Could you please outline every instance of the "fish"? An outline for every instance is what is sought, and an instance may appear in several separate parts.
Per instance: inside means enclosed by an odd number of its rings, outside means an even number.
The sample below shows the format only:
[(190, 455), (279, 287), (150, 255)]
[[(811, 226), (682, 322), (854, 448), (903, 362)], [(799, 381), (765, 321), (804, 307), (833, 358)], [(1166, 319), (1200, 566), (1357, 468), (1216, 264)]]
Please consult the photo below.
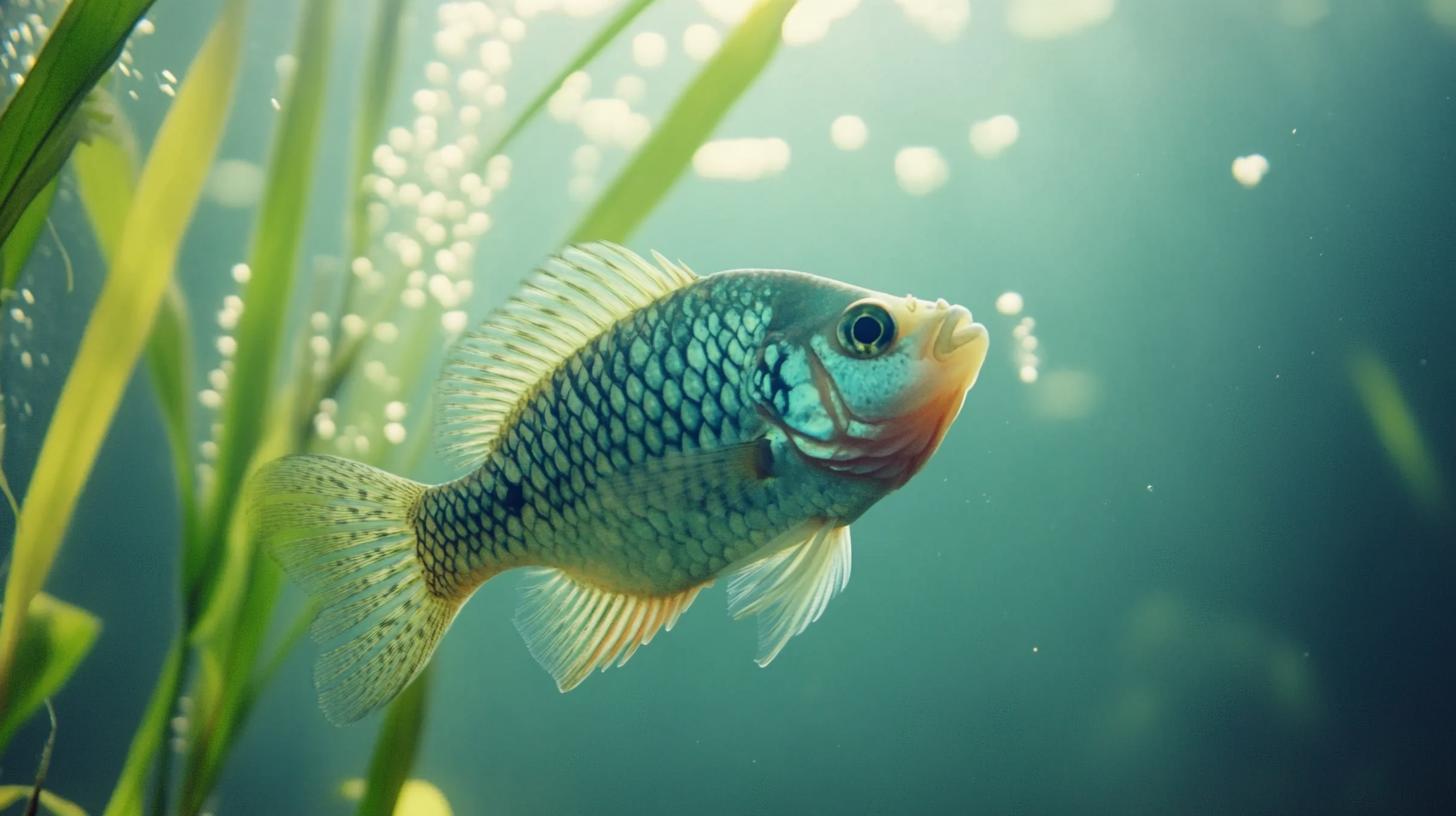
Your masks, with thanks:
[(622, 665), (660, 631), (670, 630), (704, 588), (726, 577), (729, 613), (759, 619), (758, 664), (766, 666), (846, 588), (851, 568), (850, 525), (880, 499), (906, 484), (936, 451), (977, 378), (989, 346), (987, 330), (963, 306), (885, 294), (795, 270), (732, 270), (701, 276), (655, 252), (649, 260), (617, 244), (569, 246), (543, 263), (505, 303), (454, 345), (436, 389), (438, 440), (466, 474), (445, 484), (426, 485), (347, 458), (313, 454), (289, 455), (260, 467), (248, 484), (251, 524), (260, 543), (319, 606), (311, 634), (327, 647), (315, 664), (314, 681), (325, 717), (337, 724), (352, 722), (388, 703), (423, 669), (462, 606), (490, 578), (521, 567), (535, 570), (514, 621), (532, 654), (565, 693), (598, 669)]

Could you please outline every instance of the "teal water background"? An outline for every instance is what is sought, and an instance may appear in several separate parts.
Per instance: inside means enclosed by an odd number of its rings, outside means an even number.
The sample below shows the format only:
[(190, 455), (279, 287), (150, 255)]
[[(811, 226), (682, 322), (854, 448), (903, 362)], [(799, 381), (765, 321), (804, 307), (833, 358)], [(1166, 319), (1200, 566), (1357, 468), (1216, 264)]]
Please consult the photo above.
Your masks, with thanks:
[[(1028, 42), (1007, 32), (1003, 1), (975, 1), (965, 34), (943, 44), (907, 23), (894, 3), (867, 0), (818, 44), (783, 49), (715, 135), (783, 137), (793, 157), (781, 176), (747, 184), (685, 176), (629, 244), (682, 258), (699, 271), (756, 266), (787, 267), (967, 305), (992, 331), (992, 353), (960, 419), (922, 474), (854, 525), (855, 571), (848, 590), (766, 671), (753, 665), (754, 624), (729, 621), (719, 586), (626, 667), (596, 676), (564, 697), (530, 658), (511, 625), (517, 576), (492, 581), (464, 610), (436, 658), (430, 717), (415, 774), (441, 787), (459, 814), (777, 813), (1440, 813), (1456, 804), (1453, 458), (1456, 330), (1456, 30), (1434, 23), (1427, 2), (1335, 0), (1312, 26), (1288, 25), (1274, 1), (1120, 0), (1109, 21), (1061, 39)], [(98, 614), (106, 625), (97, 647), (56, 702), (60, 725), (49, 785), (99, 812), (162, 660), (175, 615), (176, 522), (166, 443), (144, 375), (138, 375), (115, 422), (46, 590)], [(260, 702), (217, 793), (215, 813), (346, 813), (337, 785), (365, 769), (375, 722), (334, 729), (317, 710), (309, 673), (316, 647), (304, 643)], [(511, 149), (516, 169), (476, 261), (472, 316), (480, 316), (575, 224), (582, 210), (564, 195), (576, 130), (544, 120)], [(23, 388), (36, 416), (12, 423), (4, 466), (21, 488), (103, 272), (75, 200), (56, 210), (57, 227), (77, 269), (74, 294), (53, 274), (38, 276), (35, 351), (46, 350), (54, 364), (22, 373), (6, 347), (7, 394)], [(1399, 476), (1353, 386), (1350, 360), (1365, 351), (1386, 362), (1403, 390), (1447, 485), (1436, 505), (1420, 502)], [(350, 124), (367, 14), (346, 14), (306, 258), (336, 252)], [(273, 59), (290, 47), (294, 2), (259, 0), (253, 13), (244, 85), (222, 156), (262, 161), (272, 126)], [(213, 315), (248, 244), (250, 214), (204, 204), (178, 267), (207, 356)], [(632, 29), (665, 32), (672, 54), (661, 69), (633, 68), (624, 42), (591, 69), (601, 85), (630, 70), (648, 77), (647, 113), (659, 117), (693, 69), (678, 45), (684, 25), (706, 19), (697, 3), (662, 2)], [(599, 23), (552, 18), (532, 27), (512, 70), (510, 112), (547, 79)], [(154, 71), (185, 66), (217, 4), (160, 0), (153, 14), (160, 33), (139, 56)], [(1020, 383), (1012, 355), (1014, 322), (991, 307), (1005, 289), (1023, 293), (1041, 345), (1042, 381)], [(917, 198), (896, 186), (893, 156), (904, 145), (935, 145), (950, 164), (945, 187)], [(1020, 121), (1021, 140), (994, 161), (976, 157), (966, 141), (970, 123), (1006, 112)], [(401, 96), (419, 83), (433, 25), (430, 1), (417, 0)], [(4, 756), (3, 782), (26, 781), (44, 732), (32, 722)], [(1058, 416), (1043, 392), (1068, 370), (1092, 387), (1076, 416)], [(828, 123), (845, 112), (865, 118), (870, 140), (856, 153), (833, 148)], [(1254, 190), (1234, 183), (1229, 162), (1258, 151), (1273, 169)], [(128, 109), (146, 135), (166, 100), (154, 92)], [(434, 459), (411, 477), (440, 480), (456, 475)]]

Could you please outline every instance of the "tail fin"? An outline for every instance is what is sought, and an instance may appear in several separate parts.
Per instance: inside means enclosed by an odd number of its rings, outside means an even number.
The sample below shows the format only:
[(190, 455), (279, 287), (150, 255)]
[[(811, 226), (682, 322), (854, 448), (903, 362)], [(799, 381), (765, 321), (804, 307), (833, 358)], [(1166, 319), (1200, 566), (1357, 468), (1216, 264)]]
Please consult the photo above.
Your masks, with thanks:
[(413, 519), (425, 486), (370, 466), (330, 456), (300, 455), (279, 459), (260, 469), (251, 486), (254, 529), (288, 575), (301, 584), (320, 608), (311, 632), (319, 643), (337, 643), (315, 663), (315, 681), (322, 709), (331, 722), (341, 725), (354, 721), (389, 702), (424, 668), (460, 606), (460, 601), (440, 597), (428, 590), (417, 554)]

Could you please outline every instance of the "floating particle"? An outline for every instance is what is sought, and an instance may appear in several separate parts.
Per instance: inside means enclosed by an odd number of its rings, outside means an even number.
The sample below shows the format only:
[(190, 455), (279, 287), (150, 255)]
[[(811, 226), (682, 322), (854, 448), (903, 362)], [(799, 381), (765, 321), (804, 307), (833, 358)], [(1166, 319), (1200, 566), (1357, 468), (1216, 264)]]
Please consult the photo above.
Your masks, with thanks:
[(279, 99), (275, 97), (270, 97), (270, 103), (271, 107), (276, 111), (281, 111), (281, 103)]
[(1019, 124), (1015, 118), (1005, 113), (975, 123), (970, 127), (969, 138), (971, 146), (975, 153), (983, 158), (994, 158), (1016, 143), (1020, 135)]
[(900, 188), (911, 195), (923, 196), (941, 187), (948, 179), (949, 168), (945, 160), (936, 148), (925, 146), (903, 147), (897, 154), (894, 161), (894, 170)]
[(514, 17), (508, 17), (501, 20), (498, 26), (498, 31), (501, 37), (508, 42), (513, 43), (517, 43), (524, 39), (526, 35), (526, 25), (521, 19)]
[(401, 422), (407, 416), (407, 407), (402, 401), (391, 401), (385, 405), (384, 414), (387, 420), (394, 422)]
[(725, 25), (736, 25), (748, 12), (753, 5), (754, 0), (699, 0), (700, 4), (709, 15)]
[(464, 311), (456, 310), (448, 311), (441, 315), (441, 325), (443, 329), (447, 334), (454, 335), (464, 331), (468, 323), (468, 316)]
[(178, 80), (175, 74), (169, 70), (164, 69), (159, 73), (164, 81), (169, 84), (176, 85)]
[(1032, 365), (1024, 365), (1019, 370), (1019, 377), (1022, 382), (1027, 384), (1031, 384), (1037, 381), (1039, 374), (1038, 369)]
[(1156, 490), (1153, 484), (1150, 483), (1145, 486), (1145, 491), (1148, 493), (1152, 493)]
[(425, 305), (427, 298), (426, 292), (419, 288), (406, 288), (400, 295), (401, 303), (408, 308), (417, 309)]
[(579, 173), (588, 174), (596, 172), (600, 168), (601, 152), (595, 145), (585, 144), (579, 146), (573, 151), (571, 161), (573, 169)]
[(445, 63), (438, 61), (430, 61), (425, 68), (425, 75), (428, 82), (440, 86), (448, 84), (451, 76), (449, 67)]
[(721, 47), (722, 37), (717, 29), (707, 23), (694, 23), (685, 28), (682, 39), (682, 46), (685, 54), (694, 61), (703, 62), (709, 59)]
[(780, 174), (788, 167), (791, 153), (788, 143), (779, 137), (764, 138), (737, 138), (712, 140), (699, 147), (693, 158), (693, 169), (702, 178), (739, 181), (751, 181)]
[(1270, 169), (1269, 161), (1261, 154), (1249, 154), (1251, 155), (1237, 157), (1233, 162), (1231, 167), (1232, 175), (1238, 183), (1247, 188), (1252, 188), (1258, 185)]
[(847, 114), (836, 117), (832, 122), (830, 128), (830, 138), (836, 148), (846, 151), (853, 151), (861, 149), (867, 141), (867, 126), (861, 117)]
[(800, 0), (790, 11), (782, 24), (781, 35), (784, 43), (791, 46), (803, 46), (822, 40), (827, 34), (832, 24), (852, 13), (859, 4), (859, 0)]
[(656, 68), (664, 63), (667, 53), (667, 44), (665, 38), (659, 33), (648, 31), (637, 34), (633, 39), (631, 44), (633, 60), (639, 66), (643, 68)]
[(1014, 316), (1020, 314), (1024, 306), (1024, 300), (1022, 295), (1014, 291), (1007, 291), (999, 295), (995, 302), (995, 308), (1001, 314), (1009, 316)]
[(234, 281), (240, 284), (244, 284), (248, 283), (251, 277), (251, 267), (246, 263), (237, 263), (231, 269), (230, 274)]
[(616, 98), (599, 98), (586, 101), (582, 106), (577, 119), (577, 124), (586, 138), (594, 144), (631, 150), (644, 141), (650, 131), (650, 123), (645, 116), (632, 110), (626, 101)]
[(331, 343), (328, 337), (320, 334), (311, 337), (309, 345), (312, 355), (317, 358), (327, 358), (331, 350)]
[(321, 439), (326, 441), (334, 438), (337, 430), (334, 420), (328, 414), (320, 413), (314, 417), (314, 426), (316, 435)]
[(236, 353), (237, 345), (236, 338), (230, 335), (222, 335), (217, 338), (216, 347), (219, 353), (224, 357), (231, 357)]
[(639, 103), (646, 95), (646, 81), (641, 77), (634, 74), (625, 74), (617, 79), (613, 86), (614, 96), (626, 102), (630, 105)]
[(143, 36), (147, 36), (155, 33), (155, 25), (150, 19), (144, 18), (137, 23), (135, 29), (135, 33)]
[(176, 97), (176, 88), (172, 85), (163, 83), (159, 86), (159, 90), (165, 95), (169, 97)]
[(366, 322), (360, 315), (351, 313), (343, 316), (340, 320), (340, 326), (344, 333), (351, 337), (358, 337), (363, 335), (366, 329)]
[(1006, 12), (1007, 27), (1015, 34), (1026, 39), (1052, 39), (1067, 36), (1106, 21), (1113, 13), (1116, 0), (1011, 0)]
[(331, 323), (328, 314), (322, 311), (314, 311), (310, 317), (310, 328), (316, 332), (322, 332), (327, 331)]
[[(219, 446), (217, 442), (212, 440), (206, 440), (199, 444), (199, 452), (204, 460), (212, 461), (217, 458), (219, 451)], [(187, 718), (179, 717), (174, 719), (174, 726), (179, 719), (184, 730), (187, 725)]]
[(928, 33), (934, 38), (943, 42), (951, 42), (961, 35), (969, 23), (971, 10), (968, 0), (896, 0), (896, 3), (910, 22)]
[(397, 422), (388, 422), (383, 429), (383, 434), (386, 440), (392, 444), (397, 445), (403, 443), (406, 438), (406, 430), (402, 424)]
[(20, 353), (20, 361), (23, 368), (27, 369), (31, 369), (33, 365), (32, 353), (27, 350)]
[(481, 44), (479, 51), (479, 57), (481, 65), (491, 76), (496, 77), (502, 76), (510, 70), (512, 63), (511, 49), (507, 43), (499, 39), (491, 39)]
[(33, 305), (36, 301), (33, 292), (28, 288), (21, 288), (20, 293), (22, 298), (27, 305)]
[(202, 389), (198, 395), (200, 404), (209, 409), (216, 409), (221, 407), (223, 401), (222, 396), (218, 391), (211, 389)]
[(216, 368), (208, 371), (208, 381), (211, 386), (218, 391), (222, 391), (226, 389), (228, 382), (228, 374), (220, 368)]

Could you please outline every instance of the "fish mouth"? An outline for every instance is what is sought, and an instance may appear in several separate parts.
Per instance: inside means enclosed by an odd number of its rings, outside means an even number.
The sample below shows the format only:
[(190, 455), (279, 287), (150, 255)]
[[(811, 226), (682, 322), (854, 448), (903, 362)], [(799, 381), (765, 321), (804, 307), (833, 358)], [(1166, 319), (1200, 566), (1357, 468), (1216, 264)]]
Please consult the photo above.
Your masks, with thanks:
[(932, 352), (936, 361), (944, 361), (963, 349), (980, 344), (983, 357), (988, 336), (986, 328), (973, 320), (970, 311), (963, 306), (951, 306), (948, 313), (942, 320), (932, 346)]

